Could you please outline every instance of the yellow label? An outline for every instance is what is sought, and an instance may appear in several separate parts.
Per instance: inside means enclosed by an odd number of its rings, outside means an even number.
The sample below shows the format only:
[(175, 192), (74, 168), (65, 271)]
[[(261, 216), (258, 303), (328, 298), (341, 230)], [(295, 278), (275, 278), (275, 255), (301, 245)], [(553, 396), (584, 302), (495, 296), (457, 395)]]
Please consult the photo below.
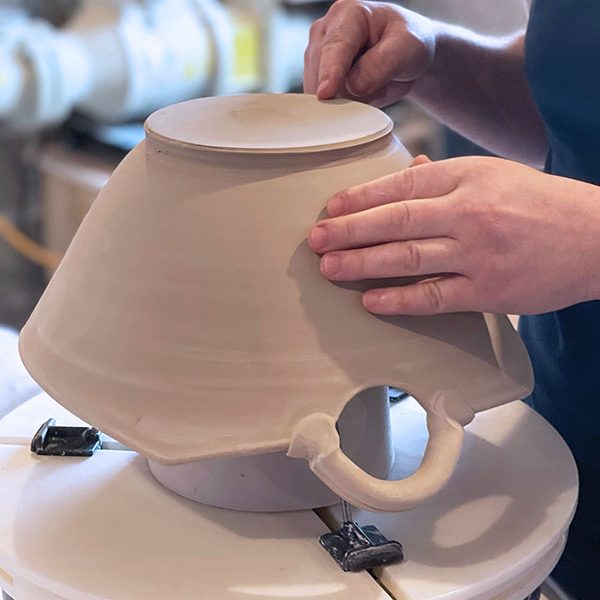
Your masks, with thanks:
[(191, 81), (197, 79), (200, 73), (200, 66), (195, 63), (190, 61), (184, 65), (183, 74), (183, 79), (187, 81)]
[(243, 15), (236, 15), (234, 18), (234, 60), (233, 73), (234, 77), (247, 78), (254, 78), (259, 76), (259, 68), (260, 36), (258, 26), (255, 20)]

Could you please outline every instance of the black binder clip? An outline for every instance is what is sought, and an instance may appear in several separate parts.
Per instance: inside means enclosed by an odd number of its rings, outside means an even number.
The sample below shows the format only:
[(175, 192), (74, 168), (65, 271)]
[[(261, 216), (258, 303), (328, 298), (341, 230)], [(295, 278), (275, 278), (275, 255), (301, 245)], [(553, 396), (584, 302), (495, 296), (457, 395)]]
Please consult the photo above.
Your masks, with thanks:
[(102, 447), (102, 436), (96, 428), (90, 427), (79, 427), (55, 426), (55, 419), (49, 419), (39, 429), (32, 439), (30, 451), (38, 455), (53, 456), (87, 457), (92, 456), (94, 452)]
[(342, 501), (343, 522), (341, 528), (337, 531), (325, 534), (320, 537), (320, 543), (344, 571), (355, 572), (393, 564), (397, 564), (403, 561), (404, 557), (402, 545), (397, 541), (389, 540), (374, 526), (370, 525), (362, 527), (353, 521), (350, 506), (346, 501)]

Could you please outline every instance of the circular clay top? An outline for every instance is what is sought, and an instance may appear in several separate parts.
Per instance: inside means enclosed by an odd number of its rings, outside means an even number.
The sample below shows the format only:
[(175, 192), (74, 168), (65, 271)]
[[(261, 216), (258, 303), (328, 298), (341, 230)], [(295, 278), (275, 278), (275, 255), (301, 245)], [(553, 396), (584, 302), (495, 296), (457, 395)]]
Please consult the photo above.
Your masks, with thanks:
[(196, 99), (163, 108), (155, 112), (147, 119), (145, 127), (148, 134), (167, 142), (222, 151), (258, 153), (302, 153), (347, 148), (378, 139), (390, 132), (392, 128), (392, 121), (385, 113), (371, 106), (343, 99), (320, 101), (314, 96), (302, 94), (245, 94), (239, 95)]

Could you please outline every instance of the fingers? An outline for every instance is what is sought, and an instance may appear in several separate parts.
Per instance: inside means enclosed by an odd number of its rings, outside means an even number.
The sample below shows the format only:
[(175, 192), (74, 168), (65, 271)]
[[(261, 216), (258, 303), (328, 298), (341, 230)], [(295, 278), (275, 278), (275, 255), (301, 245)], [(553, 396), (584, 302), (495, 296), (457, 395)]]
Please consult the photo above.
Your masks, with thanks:
[(426, 44), (419, 41), (406, 27), (405, 23), (397, 22), (386, 28), (376, 44), (359, 57), (353, 66), (348, 76), (347, 88), (353, 95), (361, 97), (366, 96), (375, 92), (387, 84), (395, 77), (401, 77), (402, 82), (413, 82), (421, 75), (429, 61), (429, 48)]
[(395, 101), (407, 93), (415, 81), (427, 71), (433, 61), (435, 34), (432, 22), (414, 12), (389, 4), (356, 0), (338, 0), (331, 7), (326, 15), (311, 27), (309, 44), (305, 56), (305, 92), (316, 93), (320, 99), (332, 98), (341, 94), (366, 99), (379, 106), (389, 105), (393, 92)]
[(327, 210), (330, 217), (337, 217), (351, 214), (389, 203), (413, 199), (438, 197), (450, 194), (459, 185), (456, 173), (451, 171), (445, 161), (422, 164), (392, 174), (370, 182), (349, 188), (333, 196), (328, 202)]
[(409, 93), (415, 82), (410, 82), (404, 83), (392, 81), (371, 95), (365, 96), (357, 96), (350, 93), (347, 89), (341, 92), (340, 96), (372, 105), (379, 108), (384, 108), (398, 101)]
[(429, 279), (413, 284), (402, 287), (370, 290), (363, 295), (363, 306), (372, 313), (383, 315), (429, 315), (453, 312), (460, 312), (474, 310), (476, 296), (472, 281), (463, 275), (449, 275)]
[(333, 98), (342, 91), (345, 86), (345, 81), (355, 59), (369, 40), (369, 22), (365, 7), (359, 4), (346, 5), (338, 10), (334, 4), (320, 48), (320, 57), (318, 77), (318, 84), (316, 88), (317, 96), (321, 99)]
[(324, 254), (331, 251), (357, 248), (391, 242), (436, 237), (453, 237), (455, 216), (452, 203), (438, 198), (433, 200), (417, 200), (393, 203), (375, 207), (365, 211), (336, 218), (320, 221), (312, 229), (308, 238), (310, 247), (317, 253)]
[(309, 43), (304, 54), (304, 92), (308, 94), (316, 94), (318, 85), (319, 69), (321, 57), (321, 48), (325, 32), (325, 28), (324, 19), (319, 19), (313, 23), (310, 30), (309, 39)]
[(458, 241), (448, 238), (433, 238), (433, 239), (396, 242), (360, 249), (327, 253), (321, 258), (321, 271), (324, 276), (333, 281), (351, 281), (365, 279), (385, 278), (446, 273), (460, 273), (463, 265), (462, 246)]

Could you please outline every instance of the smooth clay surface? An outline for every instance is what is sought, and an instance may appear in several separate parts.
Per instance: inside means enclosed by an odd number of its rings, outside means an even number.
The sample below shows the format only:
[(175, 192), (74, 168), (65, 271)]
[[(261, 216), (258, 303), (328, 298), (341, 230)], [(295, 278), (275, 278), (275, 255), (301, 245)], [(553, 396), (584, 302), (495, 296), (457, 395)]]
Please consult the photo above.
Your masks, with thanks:
[[(395, 510), (412, 506), (439, 490), (452, 474), (460, 451), (462, 428), (476, 412), (525, 396), (531, 387), (531, 370), (525, 350), (506, 317), (476, 314), (381, 318), (364, 311), (360, 291), (391, 282), (374, 281), (337, 285), (320, 276), (317, 256), (309, 249), (305, 238), (312, 224), (321, 217), (328, 198), (341, 189), (406, 168), (412, 158), (390, 131), (390, 120), (375, 108), (343, 100), (323, 103), (308, 95), (244, 95), (221, 99), (199, 99), (159, 111), (147, 120), (147, 138), (124, 159), (97, 199), (21, 335), (21, 354), (30, 372), (53, 397), (77, 415), (155, 461), (174, 464), (209, 458), (286, 450), (294, 457), (306, 458), (314, 472), (337, 493), (368, 509)], [(403, 486), (368, 477), (341, 453), (334, 423), (348, 401), (362, 389), (389, 384), (402, 388), (414, 395), (428, 412), (431, 441), (420, 471)]]
[(388, 116), (376, 109), (357, 103), (339, 99), (326, 102), (317, 102), (313, 97), (301, 94), (288, 94), (276, 96), (269, 94), (255, 94), (240, 96), (203, 98), (201, 110), (196, 99), (158, 110), (149, 117), (145, 128), (153, 136), (195, 147), (204, 147), (212, 150), (257, 153), (305, 153), (353, 147), (379, 138), (391, 131), (392, 123)]

